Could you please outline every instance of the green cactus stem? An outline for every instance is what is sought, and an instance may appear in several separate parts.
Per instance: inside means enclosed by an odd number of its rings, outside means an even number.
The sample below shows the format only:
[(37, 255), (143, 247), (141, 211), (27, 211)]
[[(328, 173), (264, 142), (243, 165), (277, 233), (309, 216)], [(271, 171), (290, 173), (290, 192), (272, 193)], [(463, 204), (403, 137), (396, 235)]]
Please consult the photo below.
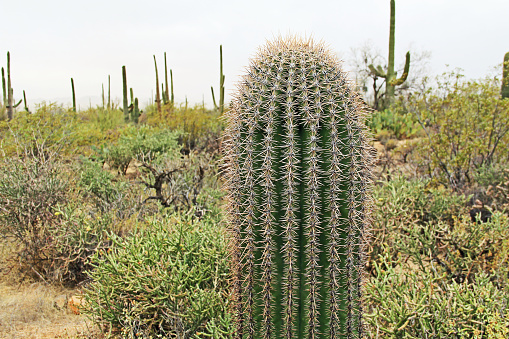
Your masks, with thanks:
[(174, 104), (174, 95), (173, 78), (172, 71), (170, 68), (170, 73), (171, 89), (171, 96), (170, 94), (171, 99), (170, 101), (173, 108)]
[(507, 52), (504, 57), (503, 70), (502, 82), (501, 93), (501, 97), (504, 98), (509, 98), (509, 52)]
[(75, 90), (74, 81), (72, 77), (71, 80), (71, 84), (72, 96), (73, 112), (76, 112), (76, 103)]
[(219, 109), (221, 113), (221, 115), (224, 111), (224, 85), (225, 77), (223, 73), (223, 66), (222, 49), (222, 45), (220, 45), (220, 74), (219, 95), (219, 105), (216, 104), (216, 100), (215, 98), (213, 86), (211, 86), (211, 90), (213, 101), (214, 106), (216, 110)]
[(111, 108), (111, 89), (110, 84), (111, 86), (110, 79), (110, 75), (108, 75), (108, 94), (107, 109), (110, 110)]
[(386, 92), (385, 93), (384, 108), (388, 108), (394, 100), (395, 92), (395, 87), (403, 84), (406, 80), (408, 76), (410, 64), (410, 52), (406, 52), (405, 64), (403, 73), (401, 77), (397, 79), (397, 74), (395, 71), (395, 64), (394, 60), (395, 48), (395, 0), (390, 0), (390, 25), (389, 48), (388, 63), (387, 72), (384, 72), (381, 66), (377, 66), (369, 65), (368, 67), (373, 75), (385, 79)]
[(163, 104), (166, 105), (170, 102), (169, 90), (168, 85), (168, 80), (167, 63), (166, 52), (164, 52), (165, 71), (165, 91), (163, 88)]
[(321, 43), (290, 37), (269, 42), (251, 62), (239, 85), (227, 115), (224, 145), (228, 221), (232, 236), (233, 285), (237, 327), (236, 338), (361, 338), (363, 334), (362, 287), (366, 230), (370, 225), (371, 150), (364, 121), (368, 112), (334, 55)]
[(24, 108), (26, 112), (29, 112), (29, 109), (27, 103), (25, 90), (23, 90), (23, 96), (24, 104)]
[(6, 84), (4, 68), (3, 67), (1, 68), (2, 80), (3, 98), (3, 106), (6, 107), (7, 107), (8, 103), (7, 104), (7, 99)]
[(123, 107), (124, 121), (127, 122), (129, 121), (129, 110), (128, 101), (127, 82), (126, 69), (125, 64), (123, 67), (122, 65), (122, 69), (123, 89)]
[(13, 107), (13, 91), (11, 85), (10, 63), (10, 52), (7, 52), (7, 107), (6, 105), (7, 111), (7, 117), (10, 121), (13, 117), (14, 110)]
[(159, 87), (159, 82), (158, 75), (157, 64), (155, 55), (153, 55), (155, 68), (156, 80), (156, 99), (155, 99), (157, 107), (157, 112), (160, 113), (161, 113), (161, 101)]
[(138, 98), (135, 98), (134, 100), (134, 104), (132, 114), (132, 118), (135, 123), (138, 124), (139, 120), (140, 113), (139, 106)]

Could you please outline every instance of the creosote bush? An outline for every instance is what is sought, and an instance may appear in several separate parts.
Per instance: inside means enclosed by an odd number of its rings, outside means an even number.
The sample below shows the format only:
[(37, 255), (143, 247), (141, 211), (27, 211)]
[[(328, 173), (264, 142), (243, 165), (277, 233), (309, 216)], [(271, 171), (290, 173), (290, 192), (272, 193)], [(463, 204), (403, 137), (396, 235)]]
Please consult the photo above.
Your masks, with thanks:
[(99, 251), (92, 259), (93, 269), (88, 272), (92, 283), (85, 290), (85, 311), (98, 324), (111, 326), (119, 331), (123, 337), (135, 337), (200, 338), (213, 336), (215, 338), (229, 338), (233, 327), (228, 311), (228, 287), (229, 269), (227, 244), (224, 231), (221, 227), (220, 217), (217, 213), (207, 215), (199, 221), (190, 216), (173, 214), (163, 218), (158, 217), (150, 218), (125, 239), (111, 234), (112, 246), (106, 251)]

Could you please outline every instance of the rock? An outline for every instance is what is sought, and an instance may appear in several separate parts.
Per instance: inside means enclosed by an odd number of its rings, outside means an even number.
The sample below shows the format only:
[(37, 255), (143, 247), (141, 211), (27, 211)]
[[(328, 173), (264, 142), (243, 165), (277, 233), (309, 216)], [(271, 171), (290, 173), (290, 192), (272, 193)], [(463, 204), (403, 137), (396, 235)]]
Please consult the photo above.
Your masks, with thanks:
[(78, 315), (80, 314), (80, 307), (82, 307), (84, 303), (84, 300), (82, 296), (74, 296), (70, 297), (67, 304), (69, 309), (75, 314)]
[(68, 302), (67, 295), (60, 295), (56, 297), (54, 301), (54, 307), (60, 310), (64, 309), (67, 305), (67, 300)]

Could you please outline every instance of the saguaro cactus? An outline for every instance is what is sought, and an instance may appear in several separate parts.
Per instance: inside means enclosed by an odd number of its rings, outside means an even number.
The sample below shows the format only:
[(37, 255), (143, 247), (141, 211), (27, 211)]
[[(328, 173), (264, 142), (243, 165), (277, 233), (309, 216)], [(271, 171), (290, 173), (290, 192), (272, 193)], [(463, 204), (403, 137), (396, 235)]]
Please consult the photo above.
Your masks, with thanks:
[(223, 66), (222, 49), (222, 45), (220, 45), (220, 73), (219, 94), (219, 105), (216, 104), (216, 101), (214, 93), (213, 86), (211, 86), (211, 90), (213, 101), (214, 106), (216, 110), (219, 109), (221, 113), (221, 115), (224, 111), (224, 85), (225, 77), (223, 73)]
[[(10, 62), (10, 52), (7, 52), (7, 106), (6, 104), (7, 112), (7, 116), (8, 120), (12, 119), (14, 115), (14, 108), (18, 107), (21, 102), (21, 100), (20, 99), (18, 103), (14, 104), (13, 90), (11, 84)], [(4, 91), (4, 98), (5, 96), (5, 89)], [(3, 76), (3, 71), (2, 73), (2, 78)]]
[(401, 77), (397, 79), (397, 74), (394, 69), (395, 34), (395, 0), (390, 0), (390, 25), (389, 48), (388, 63), (387, 72), (384, 72), (380, 65), (376, 68), (372, 65), (368, 66), (372, 74), (378, 77), (385, 78), (385, 84), (386, 88), (384, 106), (387, 107), (392, 103), (395, 95), (395, 87), (403, 84), (406, 80), (408, 76), (410, 64), (410, 52), (406, 53), (405, 65), (403, 73)]
[(156, 80), (156, 97), (155, 99), (157, 107), (157, 112), (160, 113), (161, 113), (161, 101), (159, 89), (159, 83), (157, 66), (156, 59), (155, 55), (153, 55), (155, 68)]
[(75, 90), (74, 81), (72, 77), (71, 80), (71, 86), (72, 96), (73, 112), (76, 112), (76, 101)]
[(501, 97), (504, 98), (509, 98), (509, 52), (507, 52), (504, 57), (503, 70), (502, 82), (501, 93)]
[(126, 69), (125, 64), (123, 67), (122, 65), (122, 69), (123, 89), (123, 107), (124, 121), (127, 122), (129, 121), (129, 108), (128, 101), (127, 82)]
[(232, 253), (237, 326), (236, 338), (359, 338), (362, 334), (362, 282), (363, 252), (370, 211), (371, 154), (364, 122), (366, 110), (334, 55), (320, 43), (295, 38), (281, 39), (266, 44), (252, 61), (239, 85), (230, 110), (224, 138), (228, 219), (232, 233)]

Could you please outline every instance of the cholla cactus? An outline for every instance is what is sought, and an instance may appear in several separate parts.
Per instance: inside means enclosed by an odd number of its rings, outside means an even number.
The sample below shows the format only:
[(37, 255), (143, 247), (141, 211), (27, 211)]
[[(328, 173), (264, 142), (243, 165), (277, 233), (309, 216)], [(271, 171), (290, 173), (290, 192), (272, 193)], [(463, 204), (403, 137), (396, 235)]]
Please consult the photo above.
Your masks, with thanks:
[(232, 255), (234, 271), (234, 290), (237, 319), (237, 338), (360, 338), (362, 334), (362, 291), (365, 239), (370, 217), (371, 152), (364, 122), (366, 108), (352, 88), (334, 55), (320, 43), (290, 37), (269, 42), (252, 61), (241, 81), (229, 112), (224, 140), (228, 199), (228, 214), (232, 235)]

